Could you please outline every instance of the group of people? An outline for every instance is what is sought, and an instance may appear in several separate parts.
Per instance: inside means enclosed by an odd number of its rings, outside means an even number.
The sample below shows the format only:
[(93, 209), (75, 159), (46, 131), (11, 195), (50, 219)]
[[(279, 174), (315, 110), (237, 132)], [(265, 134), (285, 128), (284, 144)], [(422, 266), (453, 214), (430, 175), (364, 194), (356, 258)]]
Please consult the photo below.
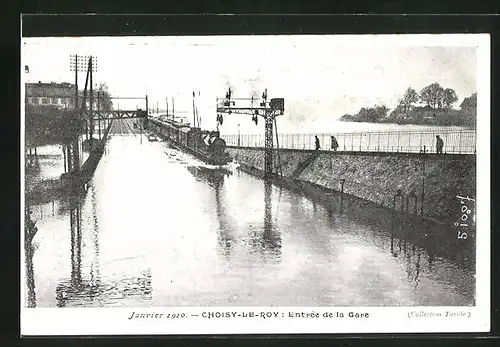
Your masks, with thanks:
[[(443, 152), (444, 142), (442, 138), (438, 135), (436, 137), (436, 153), (438, 154), (442, 154)], [(331, 149), (335, 151), (337, 151), (337, 150), (339, 146), (338, 142), (335, 137), (336, 136), (331, 136)], [(319, 150), (321, 148), (320, 145), (320, 141), (317, 135), (315, 135), (315, 150)]]
[[(335, 150), (333, 151), (337, 151), (337, 150), (339, 146), (337, 141), (335, 137), (336, 136), (331, 136), (331, 149)], [(318, 150), (320, 149), (320, 141), (318, 137), (319, 136), (315, 136), (315, 149)]]

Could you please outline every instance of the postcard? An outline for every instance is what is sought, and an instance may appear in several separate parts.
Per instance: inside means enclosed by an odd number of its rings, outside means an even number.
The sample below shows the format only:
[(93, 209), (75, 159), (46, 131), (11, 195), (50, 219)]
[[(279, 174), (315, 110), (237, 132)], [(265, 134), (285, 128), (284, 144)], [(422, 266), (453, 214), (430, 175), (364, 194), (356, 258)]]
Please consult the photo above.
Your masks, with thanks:
[(490, 38), (488, 34), (406, 35), (314, 35), (74, 37), (23, 37), (21, 41), (21, 156), (22, 188), (21, 335), (103, 335), (180, 334), (486, 332), (490, 330)]

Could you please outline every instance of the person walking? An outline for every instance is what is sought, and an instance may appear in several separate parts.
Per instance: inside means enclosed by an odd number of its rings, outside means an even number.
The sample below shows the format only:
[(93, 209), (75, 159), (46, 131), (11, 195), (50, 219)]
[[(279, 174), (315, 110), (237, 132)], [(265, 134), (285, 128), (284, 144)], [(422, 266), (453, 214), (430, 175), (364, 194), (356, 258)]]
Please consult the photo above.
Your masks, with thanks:
[(436, 153), (438, 154), (442, 154), (443, 152), (444, 141), (441, 139), (439, 135), (437, 135), (436, 138)]
[(335, 137), (335, 136), (332, 135), (331, 138), (331, 149), (334, 149), (332, 150), (337, 151), (337, 149), (339, 146), (337, 141)]
[(318, 137), (317, 136), (316, 134), (315, 139), (315, 150), (319, 150), (320, 148), (320, 142)]

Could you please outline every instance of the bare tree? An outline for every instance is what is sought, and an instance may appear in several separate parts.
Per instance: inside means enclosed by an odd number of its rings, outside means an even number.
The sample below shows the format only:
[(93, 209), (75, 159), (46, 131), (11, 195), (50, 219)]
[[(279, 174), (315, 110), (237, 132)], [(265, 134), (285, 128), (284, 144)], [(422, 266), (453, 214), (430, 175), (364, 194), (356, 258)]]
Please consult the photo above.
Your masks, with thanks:
[(113, 109), (113, 103), (107, 86), (106, 83), (102, 83), (98, 86), (98, 90), (100, 94), (100, 106), (102, 110), (108, 111)]

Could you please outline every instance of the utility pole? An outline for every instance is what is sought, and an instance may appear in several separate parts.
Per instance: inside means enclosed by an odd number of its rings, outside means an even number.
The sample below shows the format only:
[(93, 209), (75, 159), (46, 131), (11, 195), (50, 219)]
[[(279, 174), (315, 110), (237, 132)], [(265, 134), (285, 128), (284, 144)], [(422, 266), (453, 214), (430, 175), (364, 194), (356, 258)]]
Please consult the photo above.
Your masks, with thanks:
[(66, 148), (67, 171), (79, 174), (80, 170), (80, 153), (79, 142), (80, 130), (81, 112), (84, 107), (80, 107), (79, 99), (78, 76), (78, 72), (88, 72), (88, 57), (86, 56), (70, 55), (70, 71), (75, 71), (75, 88), (73, 120), (75, 126), (71, 130), (71, 138)]
[(97, 104), (98, 122), (98, 132), (99, 140), (101, 140), (101, 124), (100, 107), (100, 96), (101, 94), (99, 89), (97, 92)]
[(142, 122), (139, 123), (140, 133), (140, 143), (142, 146), (142, 140), (143, 126)]
[(196, 127), (196, 120), (195, 116), (196, 118), (195, 103), (195, 91), (193, 91), (193, 127)]
[(94, 98), (93, 91), (93, 65), (92, 56), (90, 56), (89, 61), (90, 81), (90, 137), (90, 144), (89, 142), (90, 148), (90, 153), (92, 153), (93, 149), (93, 135), (94, 131), (93, 112), (93, 102)]
[[(79, 124), (80, 119), (79, 115), (78, 84), (78, 72), (79, 68), (78, 61), (78, 55), (74, 55), (74, 62), (70, 62), (70, 69), (74, 69), (75, 75), (75, 87), (74, 110), (74, 117), (73, 121), (77, 122)], [(67, 152), (66, 159), (67, 157), (67, 172), (73, 172), (73, 165), (74, 161), (73, 156), (75, 155), (75, 151), (78, 151), (78, 141), (79, 131), (77, 131), (76, 134), (72, 134), (72, 136), (77, 136), (77, 143), (75, 147), (72, 142), (69, 146), (66, 146)]]
[[(265, 140), (264, 173), (265, 177), (271, 177), (273, 174), (272, 166), (273, 158), (273, 123), (276, 117), (284, 114), (284, 98), (274, 98), (267, 102), (267, 88), (262, 95), (262, 101), (259, 106), (255, 107), (253, 104), (254, 98), (232, 98), (232, 92), (229, 88), (225, 98), (217, 98), (217, 125), (222, 125), (223, 121), (223, 114), (243, 114), (252, 115), (252, 119), (257, 126), (258, 122), (258, 116), (264, 117), (265, 123)], [(236, 106), (236, 101), (242, 101), (251, 102), (250, 106)]]
[(425, 148), (424, 151), (422, 154), (422, 181), (421, 200), (421, 216), (423, 219), (424, 213), (424, 207), (425, 189), (425, 177), (426, 173), (425, 164), (425, 158), (426, 154), (425, 153)]
[(174, 98), (172, 95), (172, 116), (174, 122), (175, 120), (175, 109)]
[(79, 107), (78, 92), (78, 55), (75, 55), (75, 70), (74, 68), (75, 74), (75, 102), (74, 107), (76, 111)]

